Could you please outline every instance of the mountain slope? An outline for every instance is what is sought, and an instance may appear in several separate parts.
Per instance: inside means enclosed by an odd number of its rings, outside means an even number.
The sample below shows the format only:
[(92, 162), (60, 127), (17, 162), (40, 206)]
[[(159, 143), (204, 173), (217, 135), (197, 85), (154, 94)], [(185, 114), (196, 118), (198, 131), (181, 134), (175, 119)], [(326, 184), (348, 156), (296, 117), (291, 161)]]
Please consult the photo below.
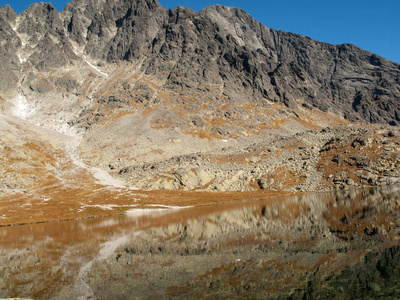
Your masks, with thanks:
[[(25, 143), (13, 142), (11, 135), (17, 130), (30, 131), (52, 130), (69, 142), (68, 147), (55, 141), (53, 134), (41, 134), (41, 143), (49, 143), (56, 148), (40, 147), (49, 154), (48, 159), (74, 165), (73, 170), (89, 175), (88, 194), (99, 171), (111, 174), (106, 181), (114, 188), (123, 189), (122, 185), (142, 189), (173, 189), (236, 191), (284, 190), (299, 191), (397, 182), (399, 177), (400, 65), (352, 45), (329, 45), (303, 36), (267, 28), (241, 9), (215, 5), (198, 12), (180, 6), (168, 11), (155, 0), (73, 0), (60, 13), (49, 3), (35, 3), (19, 15), (8, 5), (0, 9), (0, 108), (3, 118), (20, 118), (15, 129), (8, 119), (0, 124), (5, 142), (18, 151), (26, 151)], [(3, 176), (3, 195), (35, 191), (35, 183), (24, 179), (23, 188), (12, 188), (15, 178)], [(6, 166), (12, 159), (12, 152), (4, 152), (1, 163)], [(78, 176), (68, 183), (82, 186)], [(28, 165), (36, 159), (32, 158), (21, 162)], [(7, 169), (9, 173), (18, 174), (18, 169)], [(48, 166), (51, 173), (55, 168)]]
[[(32, 68), (36, 71), (48, 71), (83, 59), (76, 55), (73, 44), (91, 58), (109, 63), (125, 62), (140, 63), (140, 71), (161, 81), (163, 89), (176, 91), (181, 95), (209, 95), (212, 90), (217, 94), (215, 98), (224, 102), (247, 102), (261, 104), (266, 101), (279, 101), (292, 108), (302, 105), (309, 108), (316, 107), (324, 111), (331, 111), (352, 121), (399, 124), (399, 94), (400, 72), (399, 65), (351, 45), (340, 45), (336, 46), (314, 41), (306, 37), (267, 28), (242, 10), (218, 5), (206, 8), (199, 13), (179, 6), (176, 10), (166, 10), (156, 1), (94, 1), (82, 0), (70, 2), (60, 14), (49, 4), (34, 4), (19, 16), (8, 7), (2, 8), (1, 17), (3, 36), (2, 53), (9, 54), (2, 58), (4, 85), (1, 90), (11, 90), (16, 88), (16, 76), (20, 77), (26, 72), (17, 72), (19, 67)], [(24, 62), (18, 65), (17, 52)]]
[[(269, 29), (256, 21), (242, 10), (218, 5), (204, 9), (199, 14), (183, 7), (167, 11), (155, 1), (133, 1), (127, 10), (120, 8), (117, 15), (113, 2), (105, 2), (101, 14), (94, 17), (87, 29), (87, 43), (84, 50), (97, 59), (103, 59), (108, 62), (144, 60), (140, 70), (165, 82), (165, 87), (186, 95), (185, 89), (190, 89), (190, 93), (201, 94), (213, 89), (216, 85), (220, 87), (222, 96), (226, 97), (229, 102), (245, 101), (260, 104), (264, 101), (280, 101), (290, 108), (303, 104), (307, 107), (316, 107), (324, 111), (331, 111), (352, 121), (399, 124), (399, 92), (400, 74), (399, 65), (351, 45), (343, 45), (335, 46), (314, 41), (302, 36)], [(71, 20), (79, 19), (79, 13), (72, 13)], [(65, 9), (70, 12), (71, 7)]]

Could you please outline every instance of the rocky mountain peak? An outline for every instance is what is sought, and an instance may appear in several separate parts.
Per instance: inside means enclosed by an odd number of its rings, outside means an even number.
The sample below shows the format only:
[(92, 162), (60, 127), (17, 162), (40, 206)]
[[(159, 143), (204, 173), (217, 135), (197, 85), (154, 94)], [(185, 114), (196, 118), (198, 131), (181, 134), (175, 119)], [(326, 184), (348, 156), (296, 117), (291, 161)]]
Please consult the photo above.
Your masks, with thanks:
[(3, 18), (7, 19), (10, 22), (14, 22), (17, 16), (17, 14), (15, 10), (11, 8), (12, 7), (8, 4), (7, 4), (3, 7), (5, 8), (0, 7), (0, 14), (4, 15), (3, 16)]
[[(3, 44), (2, 53), (10, 53), (20, 46), (20, 39), (23, 34), (25, 45), (29, 44), (25, 60), (41, 71), (48, 71), (52, 68), (58, 68), (77, 59), (74, 47), (89, 57), (109, 63), (128, 61), (134, 64), (141, 60), (141, 71), (165, 82), (166, 88), (183, 93), (182, 87), (190, 94), (196, 93), (194, 87), (205, 92), (213, 85), (223, 85), (221, 96), (235, 102), (263, 103), (263, 100), (283, 103), (287, 108), (313, 107), (326, 112), (332, 112), (351, 121), (399, 124), (399, 65), (349, 44), (335, 46), (315, 41), (307, 37), (267, 28), (241, 9), (215, 5), (204, 9), (198, 13), (182, 6), (168, 11), (155, 0), (114, 1), (110, 0), (73, 0), (59, 14), (50, 3), (33, 4), (18, 16), (9, 5), (1, 9)], [(16, 75), (16, 56), (12, 53), (3, 58), (3, 68), (4, 90), (16, 88), (15, 76), (5, 79), (10, 72)], [(240, 89), (246, 91), (238, 96)], [(183, 83), (177, 78), (185, 78)]]
[(26, 10), (22, 12), (20, 16), (21, 22), (18, 28), (18, 32), (32, 36), (33, 40), (31, 41), (36, 42), (38, 38), (42, 36), (46, 33), (50, 33), (54, 35), (64, 35), (64, 30), (63, 25), (59, 14), (55, 8), (51, 3), (45, 3), (41, 2), (39, 3), (35, 3), (29, 6)]

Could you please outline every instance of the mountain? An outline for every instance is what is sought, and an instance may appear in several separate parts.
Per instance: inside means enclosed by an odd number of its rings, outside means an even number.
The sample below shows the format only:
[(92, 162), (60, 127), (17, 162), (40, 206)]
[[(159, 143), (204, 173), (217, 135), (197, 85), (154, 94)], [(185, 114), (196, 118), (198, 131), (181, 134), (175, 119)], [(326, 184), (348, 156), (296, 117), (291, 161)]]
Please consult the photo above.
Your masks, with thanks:
[[(60, 13), (49, 3), (34, 3), (19, 15), (8, 5), (0, 9), (0, 93), (2, 162), (3, 167), (0, 191), (5, 195), (39, 194), (37, 185), (52, 187), (51, 198), (67, 182), (71, 187), (81, 186), (90, 195), (95, 188), (94, 183), (107, 186), (147, 189), (258, 190), (314, 190), (398, 181), (399, 175), (400, 65), (350, 44), (332, 45), (316, 41), (304, 36), (267, 28), (241, 9), (217, 5), (206, 8), (198, 13), (185, 7), (167, 10), (155, 0), (73, 0)], [(75, 172), (87, 174), (79, 179), (74, 178)]]
[[(183, 7), (178, 7), (174, 10), (166, 10), (156, 1), (73, 1), (59, 14), (51, 4), (34, 4), (19, 16), (7, 6), (1, 11), (2, 39), (2, 90), (9, 91), (17, 88), (19, 78), (31, 68), (36, 72), (44, 72), (83, 61), (75, 47), (92, 59), (114, 64), (123, 62), (136, 63), (138, 71), (161, 81), (164, 89), (177, 92), (181, 95), (203, 95), (215, 90), (213, 100), (231, 103), (246, 102), (260, 105), (266, 101), (280, 102), (288, 107), (295, 108), (302, 105), (307, 108), (317, 108), (323, 111), (330, 111), (351, 121), (397, 125), (400, 120), (399, 96), (400, 68), (398, 64), (386, 60), (376, 55), (347, 44), (335, 46), (314, 41), (307, 37), (270, 29), (259, 23), (242, 10), (218, 5), (206, 8), (198, 13)], [(28, 61), (19, 64), (18, 52)], [(32, 84), (34, 76), (25, 85)], [(18, 72), (22, 66), (25, 72)]]

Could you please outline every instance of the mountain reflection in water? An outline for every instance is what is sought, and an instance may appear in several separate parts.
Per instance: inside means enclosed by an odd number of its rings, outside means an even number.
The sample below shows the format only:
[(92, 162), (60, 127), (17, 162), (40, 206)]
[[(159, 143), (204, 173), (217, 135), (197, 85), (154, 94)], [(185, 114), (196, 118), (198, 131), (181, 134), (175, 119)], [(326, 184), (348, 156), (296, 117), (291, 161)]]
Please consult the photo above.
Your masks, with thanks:
[(353, 190), (328, 193), (308, 194), (250, 202), (159, 211), (151, 214), (135, 215), (0, 228), (0, 297), (22, 297), (38, 299), (82, 299), (215, 298), (336, 298), (340, 297), (344, 299), (381, 297), (397, 299), (400, 295), (400, 196), (399, 187), (387, 187), (373, 190)]

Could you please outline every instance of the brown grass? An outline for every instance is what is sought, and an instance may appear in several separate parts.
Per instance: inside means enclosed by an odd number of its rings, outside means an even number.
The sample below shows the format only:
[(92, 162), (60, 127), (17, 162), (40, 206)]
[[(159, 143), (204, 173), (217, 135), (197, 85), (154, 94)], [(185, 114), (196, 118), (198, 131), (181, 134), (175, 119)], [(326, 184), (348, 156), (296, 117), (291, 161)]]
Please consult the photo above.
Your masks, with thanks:
[[(156, 204), (178, 206), (199, 206), (243, 201), (262, 198), (267, 198), (288, 195), (288, 192), (265, 191), (247, 192), (211, 192), (189, 191), (135, 191), (119, 189), (108, 189), (94, 182), (90, 175), (86, 172), (75, 175), (76, 182), (65, 186), (61, 185), (54, 177), (39, 184), (35, 184), (34, 192), (3, 197), (0, 202), (0, 211), (8, 218), (0, 220), (0, 226), (31, 223), (93, 217), (120, 214), (131, 208), (145, 208)], [(97, 205), (116, 205), (110, 210), (103, 209)], [(43, 199), (51, 199), (46, 201)]]

